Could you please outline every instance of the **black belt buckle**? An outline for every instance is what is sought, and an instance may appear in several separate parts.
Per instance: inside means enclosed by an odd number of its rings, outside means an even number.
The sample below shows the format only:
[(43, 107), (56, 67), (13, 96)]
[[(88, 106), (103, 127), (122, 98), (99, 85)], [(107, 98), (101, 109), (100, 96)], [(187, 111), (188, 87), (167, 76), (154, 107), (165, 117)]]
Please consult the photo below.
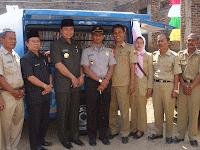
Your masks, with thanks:
[(167, 82), (171, 82), (172, 81), (162, 80), (154, 80), (157, 82), (163, 83)]

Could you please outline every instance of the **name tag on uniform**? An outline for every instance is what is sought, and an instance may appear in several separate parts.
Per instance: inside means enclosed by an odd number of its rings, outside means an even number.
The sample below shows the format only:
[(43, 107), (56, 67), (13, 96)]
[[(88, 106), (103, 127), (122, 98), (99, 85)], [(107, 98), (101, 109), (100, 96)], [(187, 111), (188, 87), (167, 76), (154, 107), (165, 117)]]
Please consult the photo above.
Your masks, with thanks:
[(7, 63), (12, 63), (12, 61), (7, 61)]
[(94, 54), (90, 54), (87, 56), (94, 56)]
[(61, 51), (65, 52), (69, 52), (69, 50), (67, 49)]
[(41, 64), (35, 64), (35, 66), (39, 66)]

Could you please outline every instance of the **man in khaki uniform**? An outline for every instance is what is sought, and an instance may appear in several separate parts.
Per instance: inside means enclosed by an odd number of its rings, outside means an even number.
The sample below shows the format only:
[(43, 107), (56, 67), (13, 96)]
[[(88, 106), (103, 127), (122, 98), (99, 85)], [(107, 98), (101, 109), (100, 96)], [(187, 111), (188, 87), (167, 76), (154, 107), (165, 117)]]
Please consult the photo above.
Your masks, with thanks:
[(179, 52), (180, 61), (182, 72), (180, 76), (180, 93), (178, 97), (178, 103), (177, 107), (178, 115), (177, 128), (179, 133), (178, 138), (175, 138), (175, 143), (177, 143), (181, 141), (184, 141), (185, 135), (187, 129), (188, 127), (188, 135), (190, 140), (190, 144), (193, 146), (198, 146), (198, 142), (196, 141), (197, 137), (198, 129), (198, 122), (199, 108), (200, 100), (199, 96), (200, 88), (200, 51), (198, 50), (197, 49), (199, 37), (198, 36), (194, 34), (190, 34), (187, 38), (187, 43), (188, 49)]
[(1, 33), (1, 41), (3, 45), (0, 50), (0, 78), (1, 94), (6, 106), (5, 110), (0, 113), (1, 117), (2, 133), (2, 150), (16, 150), (17, 148), (18, 143), (20, 139), (24, 118), (24, 107), (23, 98), (24, 92), (22, 88), (24, 84), (21, 72), (20, 63), (20, 59), (17, 53), (13, 50), (16, 44), (16, 36), (14, 31), (10, 29), (4, 29)]
[(155, 119), (155, 125), (157, 129), (157, 133), (150, 136), (148, 138), (152, 140), (160, 138), (163, 138), (163, 131), (164, 113), (165, 111), (166, 121), (166, 133), (165, 131), (166, 139), (166, 143), (168, 144), (172, 143), (172, 138), (173, 120), (175, 104), (175, 98), (177, 97), (178, 89), (179, 75), (181, 72), (181, 68), (179, 64), (179, 60), (176, 53), (168, 49), (168, 45), (170, 44), (169, 38), (162, 34), (157, 36), (157, 42), (159, 49), (159, 50), (154, 52), (153, 55), (153, 61), (154, 77), (153, 98), (154, 113)]
[(117, 62), (117, 64), (115, 67), (114, 72), (112, 77), (111, 98), (110, 109), (109, 122), (109, 126), (111, 131), (111, 135), (108, 137), (111, 139), (118, 135), (119, 131), (117, 115), (118, 115), (118, 104), (121, 113), (122, 123), (122, 127), (120, 132), (122, 139), (122, 143), (127, 143), (128, 141), (128, 137), (130, 132), (129, 111), (130, 104), (129, 103), (129, 95), (130, 95), (134, 92), (135, 86), (135, 63), (137, 63), (137, 57), (136, 52), (134, 46), (128, 44), (124, 42), (125, 31), (124, 26), (118, 24), (114, 26), (112, 31), (114, 36), (115, 41), (115, 45), (111, 46), (114, 50), (114, 55)]

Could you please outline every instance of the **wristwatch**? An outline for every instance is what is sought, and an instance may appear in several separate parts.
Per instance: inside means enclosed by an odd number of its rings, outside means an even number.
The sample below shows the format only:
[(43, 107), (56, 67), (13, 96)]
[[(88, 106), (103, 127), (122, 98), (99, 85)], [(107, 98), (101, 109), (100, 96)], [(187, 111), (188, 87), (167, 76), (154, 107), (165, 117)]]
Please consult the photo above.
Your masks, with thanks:
[(174, 93), (175, 91), (178, 95), (179, 94), (179, 90), (174, 90)]
[(102, 79), (99, 79), (100, 84), (102, 81)]

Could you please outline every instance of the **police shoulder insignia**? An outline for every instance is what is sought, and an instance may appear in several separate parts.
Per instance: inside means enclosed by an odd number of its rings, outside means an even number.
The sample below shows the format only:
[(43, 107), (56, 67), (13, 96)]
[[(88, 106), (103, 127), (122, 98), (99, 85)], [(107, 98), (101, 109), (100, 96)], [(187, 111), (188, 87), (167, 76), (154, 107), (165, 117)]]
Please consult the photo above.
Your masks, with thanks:
[(109, 52), (106, 52), (106, 56), (109, 56)]

